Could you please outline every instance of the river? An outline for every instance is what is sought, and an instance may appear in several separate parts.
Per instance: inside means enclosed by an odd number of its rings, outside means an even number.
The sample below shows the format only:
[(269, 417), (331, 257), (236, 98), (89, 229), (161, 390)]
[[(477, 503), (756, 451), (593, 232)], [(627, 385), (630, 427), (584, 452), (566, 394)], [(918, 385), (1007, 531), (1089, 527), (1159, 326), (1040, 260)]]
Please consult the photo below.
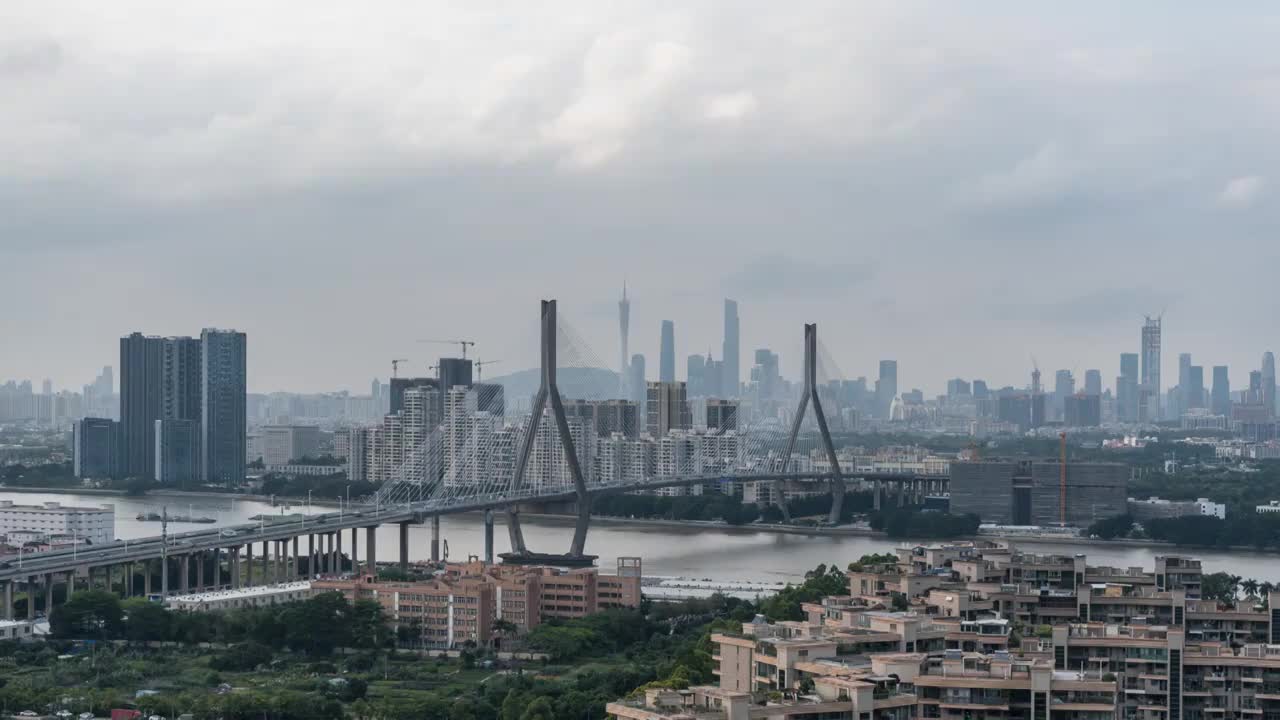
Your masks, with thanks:
[[(844, 565), (870, 552), (886, 552), (907, 542), (873, 537), (783, 534), (749, 529), (706, 527), (672, 527), (596, 522), (588, 535), (587, 552), (598, 555), (600, 567), (610, 572), (619, 556), (640, 556), (645, 574), (772, 582), (797, 579), (819, 563)], [(219, 525), (244, 523), (257, 514), (284, 512), (264, 502), (227, 498), (153, 495), (139, 498), (68, 493), (17, 493), (0, 491), (0, 499), (26, 505), (55, 500), (66, 505), (95, 507), (108, 502), (115, 506), (117, 536), (123, 540), (160, 534), (160, 523), (136, 520), (139, 512), (159, 512), (166, 505), (170, 514), (215, 517)], [(1018, 540), (1018, 546), (1041, 553), (1087, 554), (1091, 565), (1140, 566), (1151, 571), (1155, 555), (1179, 552), (1201, 558), (1206, 572), (1224, 571), (1261, 581), (1280, 581), (1280, 555), (1250, 552), (1232, 552)], [(442, 536), (448, 543), (452, 560), (483, 553), (483, 521), (480, 514), (449, 515), (442, 519)], [(544, 552), (566, 552), (572, 532), (572, 518), (524, 517), (524, 532), (529, 548)], [(430, 527), (410, 525), (410, 559), (419, 560), (429, 558)], [(381, 527), (377, 541), (382, 560), (392, 560), (399, 544), (395, 525)], [(499, 516), (495, 533), (496, 553), (508, 550), (506, 531)], [(170, 523), (171, 531), (210, 527)], [(332, 512), (333, 508), (316, 505), (313, 512)], [(289, 511), (306, 513), (305, 503)]]

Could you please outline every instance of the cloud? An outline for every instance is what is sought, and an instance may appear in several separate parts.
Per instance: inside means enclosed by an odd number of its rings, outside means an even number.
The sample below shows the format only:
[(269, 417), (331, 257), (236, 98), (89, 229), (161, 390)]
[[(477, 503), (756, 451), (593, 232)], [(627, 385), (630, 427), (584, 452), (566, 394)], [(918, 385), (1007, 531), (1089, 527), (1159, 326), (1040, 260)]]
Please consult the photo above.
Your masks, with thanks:
[(707, 99), (704, 104), (703, 117), (710, 121), (738, 121), (754, 113), (758, 106), (758, 102), (754, 94), (748, 91), (736, 92), (716, 95)]
[(726, 293), (746, 298), (781, 300), (845, 297), (853, 289), (866, 285), (875, 275), (875, 270), (870, 264), (834, 262), (814, 262), (800, 258), (777, 254), (757, 258), (746, 263), (726, 277), (723, 284)]
[(1227, 182), (1218, 195), (1216, 202), (1219, 207), (1227, 209), (1244, 209), (1253, 206), (1265, 189), (1266, 183), (1265, 178), (1255, 175), (1234, 178)]

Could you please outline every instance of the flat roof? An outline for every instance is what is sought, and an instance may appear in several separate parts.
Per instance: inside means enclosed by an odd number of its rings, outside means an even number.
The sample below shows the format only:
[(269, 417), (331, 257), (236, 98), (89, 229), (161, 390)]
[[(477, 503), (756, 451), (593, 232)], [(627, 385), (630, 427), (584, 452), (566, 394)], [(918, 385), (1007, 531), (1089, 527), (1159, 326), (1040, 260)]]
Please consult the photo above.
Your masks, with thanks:
[(166, 602), (199, 602), (263, 596), (311, 589), (311, 581), (296, 581), (288, 583), (247, 587), (234, 590), (219, 590), (175, 596), (167, 598)]

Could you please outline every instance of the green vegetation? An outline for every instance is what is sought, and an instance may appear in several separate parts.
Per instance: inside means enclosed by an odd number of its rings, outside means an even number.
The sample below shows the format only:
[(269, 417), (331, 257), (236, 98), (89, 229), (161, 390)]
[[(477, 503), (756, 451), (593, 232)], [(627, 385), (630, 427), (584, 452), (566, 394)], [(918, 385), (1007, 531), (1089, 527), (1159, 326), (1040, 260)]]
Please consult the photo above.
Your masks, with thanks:
[(334, 475), (322, 476), (299, 476), (293, 477), (277, 473), (268, 473), (263, 476), (261, 494), (284, 497), (305, 498), (310, 493), (315, 498), (334, 499), (350, 497), (355, 499), (371, 495), (377, 491), (377, 485), (363, 481), (352, 482), (348, 480), (345, 471)]
[(1138, 528), (1126, 514), (1096, 522), (1090, 526), (1088, 532), (1102, 539), (1130, 538), (1159, 540), (1183, 546), (1228, 548), (1233, 547), (1251, 547), (1261, 550), (1280, 550), (1280, 515), (1251, 512), (1236, 513), (1228, 520), (1199, 515), (1148, 520)]
[(897, 554), (890, 552), (885, 553), (876, 553), (864, 554), (858, 561), (852, 562), (848, 565), (848, 572), (859, 572), (874, 566), (892, 565), (896, 565), (898, 561)]
[[(714, 681), (710, 633), (733, 629), (756, 613), (752, 603), (723, 597), (606, 612), (582, 619), (547, 622), (516, 642), (513, 628), (495, 628), (527, 650), (549, 654), (549, 661), (500, 661), (489, 648), (467, 647), (457, 658), (431, 657), (396, 650), (377, 603), (348, 603), (338, 594), (322, 595), (297, 604), (202, 614), (172, 611), (137, 598), (122, 603), (109, 593), (83, 591), (53, 613), (54, 638), (42, 644), (0, 643), (0, 703), (12, 710), (94, 712), (104, 716), (112, 707), (136, 707), (144, 713), (174, 717), (188, 711), (198, 720), (303, 720), (348, 718), (506, 720), (603, 717), (605, 704), (648, 686), (682, 687)], [(812, 591), (821, 583), (829, 591), (841, 591), (843, 575), (820, 566), (803, 585)], [(145, 688), (158, 694), (134, 699), (134, 693)]]
[(893, 508), (874, 513), (871, 517), (870, 524), (873, 529), (884, 531), (890, 538), (955, 538), (976, 535), (980, 524), (979, 516), (973, 514), (959, 515), (936, 512), (925, 512), (912, 508)]
[(824, 596), (848, 594), (846, 575), (834, 564), (829, 567), (822, 563), (813, 570), (806, 573), (804, 583), (797, 586), (789, 585), (777, 594), (761, 601), (759, 607), (759, 612), (772, 620), (803, 620), (805, 616), (801, 603), (819, 602)]
[(0, 467), (0, 482), (8, 486), (48, 488), (68, 488), (78, 486), (81, 482), (74, 477), (73, 462), (34, 464), (29, 465), (20, 463)]
[[(1280, 461), (1271, 460), (1258, 463), (1256, 472), (1243, 472), (1216, 467), (1205, 468), (1184, 467), (1172, 475), (1161, 472), (1145, 472), (1129, 482), (1129, 496), (1137, 498), (1156, 496), (1172, 500), (1193, 500), (1204, 497), (1227, 505), (1227, 515), (1233, 518), (1254, 513), (1254, 507), (1280, 498)], [(1205, 461), (1213, 461), (1212, 448), (1202, 448), (1206, 453)]]

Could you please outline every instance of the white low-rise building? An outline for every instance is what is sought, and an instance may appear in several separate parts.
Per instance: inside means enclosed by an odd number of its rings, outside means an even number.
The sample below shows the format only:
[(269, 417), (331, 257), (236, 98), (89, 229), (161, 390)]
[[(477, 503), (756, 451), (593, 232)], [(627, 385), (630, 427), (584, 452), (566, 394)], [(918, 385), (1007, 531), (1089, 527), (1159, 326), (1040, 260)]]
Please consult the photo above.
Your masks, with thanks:
[(275, 605), (304, 601), (311, 596), (311, 584), (308, 580), (288, 583), (247, 587), (234, 590), (221, 590), (187, 594), (168, 598), (165, 602), (170, 609), (199, 612), (221, 611), (242, 608)]
[(85, 539), (94, 544), (106, 544), (115, 541), (115, 510), (113, 504), (105, 504), (98, 508), (64, 506), (57, 502), (46, 502), (40, 505), (17, 505), (9, 500), (0, 500), (0, 535), (21, 532), (35, 532), (47, 535), (66, 535)]

